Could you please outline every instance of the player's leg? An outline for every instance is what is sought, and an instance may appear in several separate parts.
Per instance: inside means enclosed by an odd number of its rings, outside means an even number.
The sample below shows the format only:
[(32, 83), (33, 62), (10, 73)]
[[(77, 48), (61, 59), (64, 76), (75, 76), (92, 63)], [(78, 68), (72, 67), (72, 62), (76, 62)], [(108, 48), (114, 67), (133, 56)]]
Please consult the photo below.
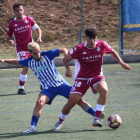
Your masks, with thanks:
[[(77, 104), (78, 105), (86, 112), (93, 116), (94, 118), (95, 116), (96, 110), (87, 102), (81, 98)], [(100, 119), (103, 119), (105, 117), (105, 113), (103, 111), (100, 117)]]
[(57, 95), (55, 92), (55, 88), (50, 88), (48, 89), (43, 89), (40, 93), (37, 100), (36, 104), (34, 108), (32, 117), (31, 122), (31, 126), (27, 130), (23, 132), (24, 134), (31, 133), (36, 131), (36, 127), (40, 116), (42, 111), (42, 107), (46, 104), (52, 105), (51, 104), (53, 100)]
[(60, 114), (59, 119), (55, 125), (54, 125), (53, 129), (55, 130), (59, 130), (62, 126), (65, 119), (70, 112), (70, 111), (77, 103), (80, 99), (81, 97), (81, 95), (76, 93), (73, 93), (69, 95), (69, 98), (67, 104), (65, 104)]
[[(88, 85), (86, 80), (80, 81), (82, 80), (78, 81), (80, 80), (75, 80), (75, 82), (72, 88), (70, 88), (72, 87), (65, 84), (62, 85), (61, 87), (62, 87), (60, 95), (65, 96), (63, 97), (68, 97), (69, 95), (69, 98), (67, 104), (65, 104), (60, 114), (59, 119), (55, 125), (54, 125), (53, 129), (55, 130), (59, 130), (62, 126), (65, 119), (70, 112), (70, 111), (79, 101), (81, 98), (83, 92), (83, 96), (84, 94), (87, 90), (89, 86), (90, 85)], [(71, 94), (70, 92), (71, 90)], [(81, 88), (82, 87), (84, 88)]]
[(31, 120), (31, 124), (29, 128), (30, 129), (28, 129), (22, 133), (26, 134), (31, 133), (36, 131), (36, 127), (39, 119), (41, 115), (42, 109), (43, 106), (50, 101), (50, 98), (47, 96), (43, 94), (39, 94), (38, 98), (36, 102), (36, 104), (34, 108), (33, 113)]
[(18, 94), (26, 94), (28, 93), (24, 90), (24, 86), (27, 79), (28, 67), (23, 67), (23, 69), (20, 75), (19, 80), (19, 89), (17, 93)]
[[(24, 86), (27, 79), (28, 67), (23, 67), (22, 71), (19, 78), (19, 89), (17, 93), (18, 94), (27, 94), (25, 90), (24, 91)], [(23, 60), (30, 57), (32, 55), (28, 52), (23, 51), (19, 52), (17, 54), (19, 60)]]
[(99, 93), (99, 97), (96, 105), (96, 111), (94, 121), (92, 125), (96, 127), (96, 126), (101, 127), (102, 127), (102, 125), (100, 121), (100, 117), (102, 114), (103, 110), (104, 110), (107, 98), (108, 88), (106, 83), (103, 79), (103, 81), (101, 81), (95, 85), (93, 87), (95, 91)]
[(94, 117), (95, 115), (96, 110), (92, 107), (91, 106), (91, 105), (81, 98), (78, 102), (77, 105), (78, 105), (86, 112), (90, 114)]

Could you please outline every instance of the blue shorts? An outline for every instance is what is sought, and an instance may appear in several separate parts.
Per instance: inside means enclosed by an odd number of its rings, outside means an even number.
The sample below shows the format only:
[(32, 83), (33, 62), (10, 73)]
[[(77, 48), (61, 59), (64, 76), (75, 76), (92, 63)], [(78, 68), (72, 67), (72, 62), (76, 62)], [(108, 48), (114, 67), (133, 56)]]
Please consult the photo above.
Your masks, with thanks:
[(63, 83), (63, 84), (57, 87), (51, 87), (47, 89), (43, 89), (40, 93), (41, 94), (43, 94), (50, 98), (50, 101), (46, 104), (51, 104), (54, 98), (58, 95), (60, 95), (68, 99), (69, 93), (70, 95), (71, 87), (71, 86), (65, 83)]

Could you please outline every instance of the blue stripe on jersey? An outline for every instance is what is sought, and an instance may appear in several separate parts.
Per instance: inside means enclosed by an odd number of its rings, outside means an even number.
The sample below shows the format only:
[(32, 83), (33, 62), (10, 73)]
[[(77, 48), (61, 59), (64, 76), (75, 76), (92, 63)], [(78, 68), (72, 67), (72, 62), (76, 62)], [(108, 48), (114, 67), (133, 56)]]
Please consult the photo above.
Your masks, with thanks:
[[(35, 61), (32, 57), (28, 59), (28, 66), (37, 77), (42, 85), (44, 89), (48, 89), (50, 87), (55, 87), (59, 86), (65, 82), (65, 81), (58, 72), (55, 65), (53, 60), (52, 59), (57, 56), (58, 56), (59, 50), (57, 50), (59, 49), (47, 52), (42, 52), (41, 55), (41, 59), (39, 61)], [(27, 60), (26, 58), (24, 62), (24, 60), (18, 62), (24, 66), (27, 66)]]

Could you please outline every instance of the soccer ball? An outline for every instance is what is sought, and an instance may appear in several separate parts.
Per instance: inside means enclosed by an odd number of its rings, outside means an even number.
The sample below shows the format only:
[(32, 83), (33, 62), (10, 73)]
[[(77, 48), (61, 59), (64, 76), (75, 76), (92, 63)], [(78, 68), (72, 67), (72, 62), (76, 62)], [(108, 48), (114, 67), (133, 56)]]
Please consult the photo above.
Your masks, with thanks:
[(114, 114), (110, 116), (107, 121), (108, 122), (108, 126), (112, 128), (112, 129), (116, 129), (116, 128), (120, 127), (121, 123), (122, 125), (122, 120), (120, 116), (116, 114)]

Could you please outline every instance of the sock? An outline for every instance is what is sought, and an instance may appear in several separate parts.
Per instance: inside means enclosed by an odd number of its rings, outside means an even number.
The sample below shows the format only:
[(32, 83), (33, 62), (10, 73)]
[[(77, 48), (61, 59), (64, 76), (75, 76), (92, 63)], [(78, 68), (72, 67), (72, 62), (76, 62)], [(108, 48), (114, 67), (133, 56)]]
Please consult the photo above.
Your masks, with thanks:
[(105, 105), (96, 104), (96, 109), (95, 118), (99, 118), (101, 115), (105, 107)]
[(38, 122), (39, 118), (38, 116), (33, 115), (32, 118), (31, 122), (31, 126), (36, 126)]
[(20, 74), (19, 87), (19, 89), (24, 89), (24, 85), (27, 78), (27, 75)]
[(60, 124), (61, 123), (63, 122), (68, 115), (64, 115), (61, 111), (59, 119)]
[(96, 112), (96, 111), (93, 107), (89, 107), (89, 108), (86, 112), (90, 114), (94, 117)]

